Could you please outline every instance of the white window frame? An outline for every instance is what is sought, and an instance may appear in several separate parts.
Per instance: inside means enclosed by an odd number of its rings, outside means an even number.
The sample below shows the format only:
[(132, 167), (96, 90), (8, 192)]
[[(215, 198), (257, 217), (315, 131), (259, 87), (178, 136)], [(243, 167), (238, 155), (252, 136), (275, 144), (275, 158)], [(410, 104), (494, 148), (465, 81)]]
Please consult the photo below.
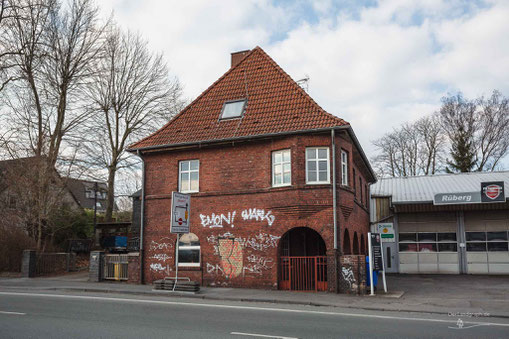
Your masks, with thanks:
[[(348, 179), (348, 152), (344, 150), (341, 150), (341, 184), (344, 186), (349, 186)], [(362, 190), (362, 187), (359, 188)], [(361, 191), (361, 195), (362, 197), (362, 193)]]
[[(330, 184), (330, 154), (329, 147), (308, 147), (305, 149), (306, 175), (306, 184)], [(327, 163), (327, 180), (325, 181), (320, 181), (319, 178), (318, 164), (319, 160), (325, 160), (323, 159), (319, 159), (318, 156), (318, 150), (326, 150), (327, 158), (326, 157)], [(316, 162), (316, 166), (317, 180), (315, 181), (310, 181), (308, 177), (309, 177), (308, 161), (312, 161), (313, 160)], [(309, 150), (312, 149), (316, 150), (316, 152), (317, 158), (314, 159), (308, 159), (308, 150)]]
[[(291, 172), (291, 150), (289, 149), (282, 149), (284, 150), (273, 151), (272, 154), (272, 186), (274, 187), (278, 187), (291, 186), (292, 177)], [(284, 183), (284, 165), (289, 163), (290, 167), (290, 181), (286, 183), (285, 181)], [(281, 182), (280, 184), (276, 184), (276, 178), (275, 169), (276, 165), (280, 165), (282, 167), (281, 178)], [(282, 161), (277, 163), (276, 163), (275, 159), (277, 154), (281, 154), (281, 157)], [(290, 161), (284, 161), (284, 153), (288, 152), (286, 153), (288, 153), (290, 157)]]
[[(199, 174), (200, 167), (200, 163), (198, 159), (192, 159), (188, 160), (184, 160), (178, 162), (179, 170), (178, 184), (179, 192), (184, 193), (194, 193), (199, 192), (200, 175)], [(198, 173), (198, 189), (196, 190), (191, 190), (191, 173)], [(182, 174), (183, 174), (188, 172), (189, 176), (189, 185), (187, 189), (182, 187)], [(191, 170), (191, 162), (192, 162), (197, 160), (198, 164), (198, 168), (194, 170)], [(186, 162), (187, 162), (189, 163), (188, 170), (183, 171), (182, 168), (182, 164)]]

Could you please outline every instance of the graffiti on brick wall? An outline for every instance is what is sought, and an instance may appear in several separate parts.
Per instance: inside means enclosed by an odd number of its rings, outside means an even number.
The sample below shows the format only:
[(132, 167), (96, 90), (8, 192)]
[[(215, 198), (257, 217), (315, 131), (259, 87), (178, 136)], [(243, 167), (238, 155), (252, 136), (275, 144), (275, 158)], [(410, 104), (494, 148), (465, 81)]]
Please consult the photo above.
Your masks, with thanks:
[(264, 252), (271, 248), (277, 248), (277, 243), (281, 237), (261, 232), (253, 236), (245, 237), (235, 237), (232, 232), (226, 232), (218, 235), (211, 235), (206, 238), (207, 242), (213, 245), (215, 255), (219, 256), (220, 264), (214, 265), (210, 263), (206, 263), (206, 269), (208, 274), (212, 274), (230, 279), (237, 277), (240, 275), (252, 274), (261, 275), (265, 271), (272, 269), (274, 266), (274, 259), (259, 254), (254, 254), (257, 252)]
[(246, 257), (248, 264), (243, 267), (243, 274), (255, 274), (259, 275), (263, 274), (263, 271), (269, 270), (274, 266), (274, 262), (272, 258), (265, 257), (256, 255), (252, 254)]
[(158, 273), (164, 272), (167, 275), (169, 275), (172, 270), (169, 266), (170, 265), (163, 265), (160, 263), (151, 263), (150, 266), (150, 270), (151, 270)]
[(239, 242), (232, 238), (223, 238), (218, 240), (218, 248), (220, 259), (221, 266), (223, 270), (224, 275), (229, 279), (236, 277), (242, 272), (243, 264), (243, 251), (241, 246)]
[(208, 274), (223, 275), (224, 275), (224, 272), (221, 266), (218, 264), (212, 265), (214, 264), (207, 263), (206, 266), (206, 270)]
[(270, 210), (266, 212), (264, 209), (253, 208), (249, 208), (251, 209), (246, 209), (241, 212), (241, 215), (244, 221), (248, 220), (265, 221), (266, 221), (268, 225), (268, 226), (272, 226), (273, 222), (275, 221), (275, 217)]
[(264, 251), (270, 248), (277, 248), (277, 243), (281, 236), (276, 236), (265, 233), (259, 233), (259, 234), (245, 238), (237, 238), (241, 244), (243, 248), (249, 248), (256, 251)]
[(341, 272), (342, 270), (342, 276), (345, 281), (348, 282), (351, 290), (352, 286), (356, 281), (351, 267), (342, 267)]
[(168, 262), (173, 258), (171, 254), (172, 253), (173, 245), (170, 238), (166, 237), (162, 237), (159, 241), (152, 240), (149, 246), (149, 253), (148, 258), (150, 270), (156, 273), (164, 273), (168, 276), (172, 270)]
[(206, 215), (200, 214), (201, 223), (203, 227), (214, 228), (222, 228), (226, 226), (234, 227), (234, 223), (236, 211), (231, 212), (224, 213), (218, 214), (213, 213), (210, 215)]
[[(203, 227), (208, 228), (221, 228), (228, 227), (234, 228), (235, 217), (237, 213), (236, 211), (231, 211), (224, 213), (213, 213), (209, 215), (200, 214), (200, 221)], [(242, 219), (245, 221), (254, 220), (260, 222), (266, 222), (268, 226), (272, 226), (275, 220), (275, 217), (270, 210), (266, 211), (264, 209), (254, 208), (249, 208), (251, 209), (246, 209), (241, 212)]]

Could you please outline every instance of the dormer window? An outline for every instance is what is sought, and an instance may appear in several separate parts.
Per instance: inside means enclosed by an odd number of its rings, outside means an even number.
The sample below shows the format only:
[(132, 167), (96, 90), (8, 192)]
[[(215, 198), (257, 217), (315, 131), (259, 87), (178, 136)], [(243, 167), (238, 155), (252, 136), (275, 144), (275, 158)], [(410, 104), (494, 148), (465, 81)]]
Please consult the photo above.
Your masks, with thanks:
[(225, 102), (223, 106), (220, 119), (228, 119), (242, 117), (242, 116), (244, 112), (246, 101), (246, 99), (240, 99), (242, 100), (229, 101)]

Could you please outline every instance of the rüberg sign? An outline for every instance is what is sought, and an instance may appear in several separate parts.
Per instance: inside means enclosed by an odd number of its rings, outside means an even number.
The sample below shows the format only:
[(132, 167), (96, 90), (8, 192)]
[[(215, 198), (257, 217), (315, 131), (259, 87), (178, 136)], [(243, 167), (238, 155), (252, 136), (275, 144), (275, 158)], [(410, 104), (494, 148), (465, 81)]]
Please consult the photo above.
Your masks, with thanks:
[(504, 182), (486, 182), (481, 184), (481, 198), (482, 202), (505, 202)]
[(504, 189), (504, 181), (498, 182), (485, 182), (481, 183), (481, 190), (477, 192), (446, 193), (439, 193), (434, 195), (434, 205), (468, 204), (477, 203), (484, 203), (505, 202), (506, 200)]
[(435, 194), (434, 199), (434, 205), (462, 204), (466, 204), (479, 203), (481, 202), (481, 194), (478, 192), (463, 192), (461, 193), (443, 193)]

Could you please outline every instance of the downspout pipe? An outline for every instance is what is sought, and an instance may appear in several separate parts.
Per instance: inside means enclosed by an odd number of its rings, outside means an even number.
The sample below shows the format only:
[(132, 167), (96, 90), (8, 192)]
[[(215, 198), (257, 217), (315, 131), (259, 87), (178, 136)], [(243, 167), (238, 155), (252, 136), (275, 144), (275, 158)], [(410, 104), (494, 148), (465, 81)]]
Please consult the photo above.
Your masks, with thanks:
[(332, 164), (332, 173), (333, 195), (333, 216), (334, 238), (334, 250), (337, 250), (338, 246), (337, 247), (338, 241), (337, 243), (338, 238), (337, 219), (337, 204), (336, 173), (336, 161), (335, 138), (335, 130), (331, 128), (331, 132)]
[(140, 151), (141, 150), (137, 150), (137, 154), (142, 161), (142, 177), (141, 208), (140, 215), (141, 213), (140, 220), (140, 247), (139, 251), (140, 259), (140, 283), (143, 284), (144, 282), (144, 220), (145, 198), (145, 162)]

